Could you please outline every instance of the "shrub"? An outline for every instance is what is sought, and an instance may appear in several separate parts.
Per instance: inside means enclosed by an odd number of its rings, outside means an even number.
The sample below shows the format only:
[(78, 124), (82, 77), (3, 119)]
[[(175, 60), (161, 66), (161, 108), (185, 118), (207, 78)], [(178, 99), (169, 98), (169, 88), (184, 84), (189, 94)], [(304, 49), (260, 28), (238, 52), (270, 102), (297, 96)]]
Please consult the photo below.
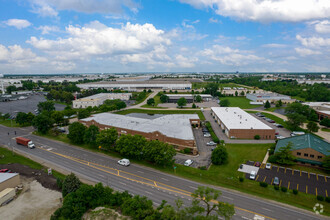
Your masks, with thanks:
[(260, 135), (255, 135), (254, 138), (255, 140), (259, 140), (260, 139)]
[(298, 190), (297, 189), (293, 189), (293, 194), (296, 195), (298, 194)]
[(62, 179), (58, 178), (56, 179), (56, 183), (58, 187), (58, 188), (62, 190), (63, 183)]
[(317, 200), (322, 201), (324, 201), (324, 197), (320, 195), (318, 195), (317, 198)]
[(192, 105), (192, 108), (196, 108), (196, 106), (194, 102)]
[(239, 181), (242, 182), (244, 181), (244, 177), (239, 177)]
[(211, 158), (212, 163), (216, 165), (220, 165), (224, 164), (228, 162), (228, 154), (226, 148), (222, 146), (219, 146), (215, 148), (212, 153)]
[(279, 190), (279, 186), (278, 185), (274, 185), (274, 189), (277, 190)]
[(326, 202), (330, 203), (330, 197), (326, 197), (325, 200)]
[(281, 187), (281, 191), (283, 192), (287, 192), (287, 188), (285, 187)]
[(262, 187), (266, 187), (265, 188), (269, 185), (265, 182), (261, 182), (258, 184)]
[(207, 170), (206, 166), (202, 166), (198, 168), (201, 170)]
[(210, 123), (211, 122), (206, 122), (206, 124), (205, 124), (211, 135), (212, 140), (216, 143), (219, 143), (220, 141), (214, 132), (214, 131)]
[(190, 154), (191, 153), (191, 149), (189, 148), (185, 148), (184, 151), (185, 154)]

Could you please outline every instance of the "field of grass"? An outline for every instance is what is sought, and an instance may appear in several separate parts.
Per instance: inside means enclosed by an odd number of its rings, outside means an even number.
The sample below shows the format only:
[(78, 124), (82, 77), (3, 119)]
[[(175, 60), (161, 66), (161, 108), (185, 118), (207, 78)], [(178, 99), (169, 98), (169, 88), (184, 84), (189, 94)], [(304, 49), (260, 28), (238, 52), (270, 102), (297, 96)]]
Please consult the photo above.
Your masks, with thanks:
[(229, 107), (238, 107), (242, 109), (250, 109), (258, 107), (259, 106), (253, 105), (252, 104), (251, 106), (250, 101), (252, 101), (244, 97), (221, 97), (220, 100), (224, 100), (225, 99), (229, 100), (230, 104)]
[[(240, 87), (249, 88), (248, 86), (240, 85), (233, 83), (219, 83), (219, 88), (228, 87), (232, 88), (235, 87)], [(196, 83), (192, 83), (192, 89), (202, 89), (209, 83), (214, 83), (210, 81), (211, 82), (204, 82)]]
[(156, 95), (155, 97), (154, 95), (155, 104), (153, 106), (151, 105), (146, 104), (141, 106), (141, 107), (148, 108), (152, 108), (167, 109), (164, 107), (158, 107), (158, 103), (159, 105), (161, 103), (160, 98), (160, 96)]
[(272, 107), (264, 110), (272, 112), (276, 111), (274, 110), (285, 108), (283, 107)]
[(321, 128), (321, 131), (328, 132), (330, 132), (330, 129), (328, 128)]
[(154, 110), (136, 109), (126, 109), (128, 110), (124, 110), (116, 112), (116, 114), (127, 115), (125, 114), (136, 113), (154, 114), (198, 114), (198, 115), (201, 120), (205, 120), (205, 118), (203, 114), (200, 110)]
[(18, 124), (17, 124), (15, 120), (6, 120), (0, 119), (0, 124), (1, 124), (7, 127), (22, 127)]

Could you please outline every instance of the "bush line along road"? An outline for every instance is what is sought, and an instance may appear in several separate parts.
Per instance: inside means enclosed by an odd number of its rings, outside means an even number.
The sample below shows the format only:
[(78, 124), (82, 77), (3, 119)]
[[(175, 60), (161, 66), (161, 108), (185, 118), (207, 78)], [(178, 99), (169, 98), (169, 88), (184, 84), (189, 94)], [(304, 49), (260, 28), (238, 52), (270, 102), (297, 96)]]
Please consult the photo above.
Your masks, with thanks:
[[(113, 188), (122, 191), (126, 190), (135, 195), (144, 195), (151, 199), (155, 205), (160, 205), (162, 200), (166, 200), (173, 206), (176, 199), (182, 199), (186, 205), (190, 204), (192, 199), (190, 195), (202, 184), (170, 175), (148, 168), (133, 164), (128, 167), (123, 167), (117, 164), (117, 159), (71, 146), (67, 144), (32, 135), (28, 128), (9, 128), (0, 125), (0, 144), (5, 145), (32, 158), (40, 160), (61, 168), (67, 171), (75, 173), (84, 179), (95, 182), (100, 182)], [(233, 219), (252, 219), (256, 218), (261, 219), (320, 219), (321, 216), (306, 211), (276, 203), (249, 195), (217, 187), (222, 191), (222, 200), (235, 205), (236, 213)], [(29, 138), (33, 140), (37, 147), (34, 149), (29, 149), (25, 147), (16, 145), (14, 138), (14, 131), (18, 132), (16, 136), (21, 136)]]

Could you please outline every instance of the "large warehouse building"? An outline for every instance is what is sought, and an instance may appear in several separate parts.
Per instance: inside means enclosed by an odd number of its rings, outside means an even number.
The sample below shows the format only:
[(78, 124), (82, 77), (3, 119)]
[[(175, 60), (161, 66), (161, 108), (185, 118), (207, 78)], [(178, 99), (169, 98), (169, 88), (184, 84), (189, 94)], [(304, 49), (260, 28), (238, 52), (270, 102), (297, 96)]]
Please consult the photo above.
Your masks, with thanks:
[(207, 94), (195, 94), (197, 95), (189, 94), (166, 94), (169, 98), (168, 102), (171, 103), (177, 103), (177, 101), (181, 98), (185, 98), (187, 101), (187, 103), (193, 103), (195, 99), (195, 96), (200, 95), (203, 101), (210, 101), (214, 98), (211, 95)]
[(197, 114), (174, 114), (166, 115), (153, 119), (148, 119), (115, 114), (107, 113), (103, 113), (99, 114), (95, 114), (88, 118), (79, 120), (81, 123), (87, 126), (93, 125), (97, 126), (102, 130), (111, 128), (115, 128), (120, 136), (122, 134), (141, 135), (150, 140), (157, 140), (168, 143), (174, 146), (177, 150), (181, 150), (187, 148), (192, 149), (193, 154), (197, 154), (197, 149), (192, 128), (192, 126), (199, 127), (200, 125), (200, 120)]
[(103, 104), (105, 100), (111, 100), (118, 99), (126, 101), (129, 100), (132, 94), (130, 93), (102, 93), (98, 94), (86, 97), (79, 99), (73, 101), (73, 108), (83, 108), (99, 106)]
[(129, 91), (134, 91), (148, 89), (174, 90), (189, 90), (193, 87), (192, 86), (191, 82), (187, 81), (159, 81), (154, 80), (150, 81), (109, 81), (97, 82), (82, 84), (77, 84), (78, 87), (82, 89), (97, 89), (99, 88), (111, 90), (115, 89), (119, 89)]
[(275, 130), (270, 127), (251, 115), (241, 109), (237, 107), (211, 107), (211, 113), (213, 117), (227, 136), (230, 138), (247, 139), (254, 139), (256, 135), (260, 135), (260, 139), (271, 139), (271, 140), (275, 139)]
[(267, 101), (271, 102), (269, 103), (274, 103), (280, 100), (283, 102), (281, 103), (290, 103), (295, 102), (295, 99), (291, 99), (291, 97), (289, 96), (284, 95), (276, 93), (248, 93), (247, 95), (246, 93), (246, 98), (249, 99), (254, 102), (261, 102), (265, 103)]

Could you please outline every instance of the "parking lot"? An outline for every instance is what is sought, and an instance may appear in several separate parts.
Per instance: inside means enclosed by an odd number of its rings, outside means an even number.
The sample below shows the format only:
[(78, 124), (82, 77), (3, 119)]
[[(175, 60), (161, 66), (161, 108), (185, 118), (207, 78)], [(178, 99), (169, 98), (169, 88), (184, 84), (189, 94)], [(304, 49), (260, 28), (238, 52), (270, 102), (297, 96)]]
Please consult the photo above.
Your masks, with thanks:
[[(279, 187), (286, 187), (291, 190), (296, 189), (301, 192), (307, 193), (315, 195), (329, 196), (330, 192), (330, 177), (318, 174), (283, 167), (272, 165), (270, 169), (265, 169), (265, 165), (262, 164), (258, 172), (256, 177), (256, 181), (261, 182), (265, 182), (272, 185), (275, 177), (279, 177)], [(249, 165), (254, 165), (254, 162), (248, 161), (250, 162), (245, 163)], [(246, 174), (246, 178), (249, 178), (249, 174)]]
[(252, 113), (251, 115), (258, 119), (270, 127), (276, 130), (275, 131), (275, 132), (284, 137), (290, 137), (291, 131), (287, 130), (289, 129), (284, 128), (280, 128), (276, 126), (275, 127), (275, 123), (271, 123), (263, 119), (266, 117), (258, 117), (256, 114)]
[[(6, 102), (0, 102), (0, 112), (3, 113), (8, 113), (12, 115), (14, 115), (19, 112), (23, 112), (27, 113), (30, 112), (35, 113), (34, 110), (37, 109), (37, 106), (39, 102), (43, 102), (46, 101), (45, 97), (42, 95), (33, 94), (27, 96), (27, 99), (23, 100), (10, 101)], [(64, 110), (65, 106), (66, 105), (56, 104), (55, 105), (56, 110)]]

